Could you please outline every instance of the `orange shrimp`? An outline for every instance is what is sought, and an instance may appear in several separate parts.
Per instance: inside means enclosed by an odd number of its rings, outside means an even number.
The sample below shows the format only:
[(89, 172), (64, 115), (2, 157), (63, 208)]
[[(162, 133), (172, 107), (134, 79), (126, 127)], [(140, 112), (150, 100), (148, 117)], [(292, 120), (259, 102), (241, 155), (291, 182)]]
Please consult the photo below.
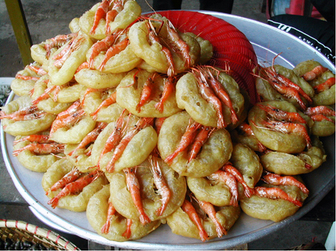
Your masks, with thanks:
[(169, 164), (171, 164), (173, 160), (176, 156), (187, 148), (192, 142), (196, 133), (198, 128), (201, 126), (199, 123), (195, 122), (191, 123), (191, 120), (190, 120), (185, 132), (182, 137), (177, 148), (173, 153), (166, 157), (164, 161)]
[(308, 107), (304, 114), (307, 114), (309, 116), (320, 114), (322, 114), (328, 116), (334, 116), (336, 115), (335, 111), (330, 108), (326, 106), (316, 106), (314, 107)]
[(158, 191), (158, 192), (161, 196), (162, 205), (161, 206), (156, 212), (157, 216), (161, 216), (166, 208), (172, 195), (172, 193), (164, 178), (159, 164), (157, 159), (153, 156), (149, 156), (150, 168), (151, 171), (153, 175), (155, 185)]
[(123, 131), (126, 128), (124, 125), (125, 125), (124, 120), (124, 112), (127, 110), (123, 110), (116, 123), (116, 124), (115, 128), (108, 138), (104, 147), (100, 155), (98, 162), (98, 167), (100, 167), (100, 161), (103, 155), (108, 152), (115, 148), (119, 143), (122, 137)]
[(152, 91), (154, 87), (154, 84), (155, 78), (159, 75), (155, 72), (149, 76), (144, 84), (141, 95), (140, 100), (136, 107), (137, 112), (139, 112), (140, 114), (141, 108), (146, 102), (148, 102), (152, 93)]
[(188, 69), (191, 65), (191, 61), (190, 50), (188, 44), (184, 41), (182, 40), (173, 24), (168, 20), (167, 31), (167, 37), (168, 41), (172, 44), (172, 48), (177, 52), (182, 55), (185, 60), (186, 60), (186, 65)]
[(155, 107), (158, 111), (162, 113), (164, 108), (164, 103), (173, 92), (175, 88), (175, 86), (174, 82), (173, 77), (169, 77), (164, 80), (164, 89), (162, 93), (162, 95), (159, 102), (155, 105)]
[(55, 85), (50, 87), (46, 89), (45, 90), (43, 94), (42, 94), (31, 102), (33, 103), (31, 104), (36, 105), (41, 101), (49, 98), (50, 96), (49, 94), (54, 90), (57, 88), (58, 88), (60, 87)]
[(227, 234), (227, 232), (226, 230), (219, 221), (216, 215), (216, 211), (214, 206), (210, 203), (205, 201), (198, 200), (195, 198), (194, 198), (201, 208), (209, 217), (215, 225), (218, 238), (221, 238), (222, 236)]
[(299, 201), (292, 198), (284, 191), (279, 188), (273, 187), (255, 187), (255, 192), (257, 196), (273, 199), (283, 199), (288, 201), (294, 204), (299, 207), (303, 206), (302, 205), (302, 202)]
[(64, 150), (64, 144), (56, 143), (41, 143), (43, 144), (37, 143), (32, 143), (23, 147), (13, 151), (13, 156), (16, 156), (23, 151), (28, 150), (34, 153), (35, 154), (40, 155), (49, 154), (54, 153), (52, 154), (62, 153)]
[(84, 37), (80, 36), (81, 37), (77, 36), (69, 42), (69, 44), (59, 53), (52, 58), (56, 61), (54, 61), (54, 66), (61, 68), (64, 63), (70, 56), (72, 52), (78, 49), (85, 40)]
[(127, 38), (110, 47), (106, 52), (105, 56), (103, 60), (98, 68), (102, 72), (108, 60), (112, 57), (119, 53), (123, 50), (128, 46), (129, 42), (128, 38)]
[(230, 97), (226, 91), (223, 86), (213, 75), (209, 68), (207, 69), (206, 70), (206, 79), (209, 80), (210, 85), (215, 92), (216, 94), (223, 103), (224, 104), (230, 109), (231, 116), (231, 120), (233, 124), (236, 124), (238, 121), (239, 120), (236, 112), (233, 107), (233, 105)]
[(147, 215), (144, 210), (142, 203), (140, 189), (140, 185), (135, 173), (137, 168), (133, 167), (134, 168), (127, 168), (123, 169), (124, 173), (125, 173), (127, 186), (129, 191), (131, 195), (135, 206), (140, 214), (139, 218), (141, 223), (144, 224), (151, 222), (150, 218)]
[(188, 162), (189, 162), (196, 158), (197, 155), (200, 151), (202, 147), (205, 143), (210, 137), (213, 132), (214, 132), (215, 128), (208, 127), (204, 126), (202, 126), (200, 132), (199, 131), (192, 145), (191, 146), (191, 150), (189, 151), (189, 155)]
[(271, 173), (267, 173), (267, 174), (263, 176), (262, 180), (267, 183), (269, 184), (276, 185), (280, 185), (295, 186), (299, 188), (300, 188), (301, 191), (307, 194), (309, 193), (309, 191), (306, 186), (302, 183), (298, 181), (298, 180), (291, 176), (283, 176), (276, 174)]
[(275, 107), (268, 104), (269, 105), (258, 103), (257, 106), (268, 113), (270, 116), (279, 120), (285, 120), (290, 122), (294, 122), (306, 124), (306, 121), (299, 113), (295, 112), (287, 112)]
[(78, 34), (76, 33), (72, 33), (70, 34), (62, 35), (58, 35), (55, 37), (47, 40), (47, 42), (44, 46), (44, 48), (46, 51), (46, 57), (49, 58), (51, 51), (52, 48), (59, 48), (64, 45), (64, 44), (70, 40), (75, 36)]
[(17, 74), (15, 76), (16, 79), (27, 80), (32, 80), (36, 81), (40, 79), (40, 77), (26, 76), (27, 75)]
[(275, 88), (275, 90), (286, 97), (295, 99), (299, 104), (303, 111), (304, 110), (308, 107), (306, 105), (301, 98), (300, 95), (294, 88), (287, 86), (281, 84), (276, 82), (270, 81), (271, 85)]
[(126, 222), (126, 229), (124, 233), (123, 232), (122, 236), (128, 239), (131, 237), (131, 227), (133, 222), (132, 219), (127, 219)]
[(98, 26), (100, 20), (104, 17), (105, 17), (107, 12), (108, 12), (109, 4), (109, 0), (103, 0), (97, 9), (95, 14), (93, 24), (90, 31), (91, 34), (95, 33), (95, 31)]
[(19, 118), (26, 115), (35, 113), (36, 112), (39, 110), (37, 106), (35, 105), (31, 105), (33, 106), (26, 107), (20, 110), (14, 112), (10, 114), (5, 114), (5, 112), (1, 111), (0, 112), (0, 119), (4, 119), (4, 118), (16, 120), (14, 119)]
[(332, 77), (328, 79), (324, 82), (317, 85), (313, 87), (315, 91), (319, 93), (329, 89), (330, 88), (334, 85), (335, 85), (335, 77)]
[(94, 120), (96, 120), (99, 112), (104, 108), (115, 103), (116, 103), (116, 91), (114, 91), (108, 98), (101, 102), (101, 103), (95, 111), (90, 114)]
[(120, 34), (120, 32), (114, 32), (113, 34), (109, 35), (105, 38), (93, 44), (95, 45), (92, 46), (92, 50), (89, 60), (88, 58), (88, 63), (90, 69), (91, 67), (92, 69), (94, 60), (96, 57), (101, 51), (105, 51), (114, 44), (116, 40)]
[(230, 172), (222, 171), (224, 170), (219, 170), (215, 172), (208, 176), (209, 179), (216, 180), (222, 182), (228, 186), (230, 191), (231, 195), (230, 205), (238, 207), (238, 197), (239, 193), (238, 192), (238, 187), (236, 178)]
[(200, 219), (195, 209), (192, 204), (192, 203), (185, 199), (181, 207), (183, 211), (187, 213), (190, 219), (197, 227), (199, 231), (199, 235), (201, 239), (203, 242), (209, 239), (208, 235), (204, 228)]
[(82, 172), (80, 172), (76, 167), (72, 169), (72, 170), (62, 177), (62, 178), (52, 185), (46, 193), (47, 196), (50, 192), (55, 191), (61, 188), (63, 188), (68, 184), (78, 179), (82, 174)]
[(164, 121), (165, 121), (166, 117), (161, 117), (163, 118), (155, 118), (155, 121), (154, 126), (157, 133), (158, 135), (160, 131)]
[(81, 109), (76, 112), (62, 119), (60, 119), (56, 118), (52, 124), (50, 132), (50, 136), (51, 135), (59, 129), (65, 126), (70, 126), (78, 122), (81, 118), (85, 116), (85, 112), (84, 109)]
[(114, 165), (115, 163), (121, 156), (128, 144), (135, 135), (141, 130), (148, 126), (152, 123), (154, 118), (141, 118), (137, 123), (135, 128), (130, 131), (121, 139), (119, 144), (115, 147), (112, 158), (110, 160), (106, 167), (107, 172), (113, 172), (114, 170)]
[(60, 199), (71, 194), (77, 194), (81, 192), (85, 186), (89, 185), (91, 183), (103, 174), (97, 169), (93, 171), (68, 184), (54, 197), (50, 200), (49, 199), (48, 204), (52, 206), (54, 208), (58, 205), (59, 199)]
[(105, 20), (106, 18), (106, 26), (105, 28), (106, 34), (109, 34), (111, 31), (109, 24), (109, 23), (114, 21), (116, 16), (122, 11), (123, 7), (123, 1), (117, 0), (115, 0), (111, 2), (110, 5), (112, 4), (112, 9), (107, 12), (106, 15)]
[[(152, 44), (157, 43), (161, 45), (161, 49), (162, 51), (165, 55), (169, 66), (167, 71), (167, 75), (170, 77), (174, 76), (175, 74), (175, 67), (173, 57), (171, 51), (166, 46), (161, 43), (160, 39), (156, 33), (155, 29), (151, 27), (151, 23), (149, 21), (147, 24), (147, 27), (149, 30), (148, 38)], [(160, 30), (163, 24), (162, 22)]]
[[(244, 122), (238, 126), (237, 129), (245, 134), (249, 136), (255, 136), (251, 126), (245, 122)], [(258, 139), (258, 151), (261, 152), (265, 152), (267, 149)]]
[(41, 76), (46, 75), (47, 73), (43, 68), (35, 66), (36, 65), (29, 64), (31, 65), (27, 65), (27, 68), (33, 71), (37, 74)]
[(326, 68), (320, 65), (319, 65), (315, 67), (311, 70), (307, 72), (302, 76), (306, 81), (310, 81), (321, 75), (323, 73), (329, 69), (327, 68)]
[(279, 131), (283, 133), (296, 133), (304, 137), (307, 143), (307, 148), (310, 148), (311, 146), (311, 140), (306, 127), (303, 125), (299, 123), (286, 122), (278, 121), (262, 121), (263, 125), (272, 130)]
[(105, 224), (102, 226), (101, 231), (103, 234), (107, 234), (109, 231), (111, 220), (113, 215), (115, 215), (116, 211), (116, 210), (113, 204), (111, 203), (113, 202), (108, 202), (108, 207), (107, 218)]
[(78, 144), (76, 148), (69, 153), (67, 154), (70, 156), (71, 156), (77, 151), (84, 148), (89, 144), (95, 141), (95, 140), (101, 132), (107, 125), (107, 123), (103, 122), (99, 122), (93, 130), (83, 138), (81, 142)]
[(222, 108), (222, 104), (219, 98), (217, 97), (212, 89), (207, 82), (208, 81), (203, 81), (202, 77), (202, 73), (197, 69), (195, 68), (194, 67), (192, 71), (197, 80), (197, 81), (199, 87), (201, 96), (208, 102), (213, 105), (214, 109), (216, 110), (217, 116), (217, 127), (220, 128), (224, 128), (227, 126), (225, 121), (224, 118)]
[(231, 165), (231, 163), (227, 163), (222, 167), (222, 171), (223, 170), (231, 174), (235, 177), (237, 181), (243, 185), (244, 189), (244, 193), (246, 197), (251, 197), (254, 193), (254, 189), (250, 188), (246, 183), (242, 175), (236, 168)]
[(47, 112), (40, 110), (34, 112), (26, 113), (25, 115), (25, 113), (27, 110), (24, 111), (22, 110), (17, 113), (15, 112), (11, 114), (7, 115), (1, 112), (0, 113), (0, 119), (6, 118), (11, 119), (15, 121), (24, 121), (36, 119), (44, 117), (46, 114), (47, 116)]
[(29, 135), (27, 136), (26, 136), (16, 140), (15, 139), (13, 143), (14, 145), (16, 144), (23, 141), (27, 141), (26, 140), (31, 142), (46, 143), (50, 143), (54, 141), (49, 140), (49, 135)]

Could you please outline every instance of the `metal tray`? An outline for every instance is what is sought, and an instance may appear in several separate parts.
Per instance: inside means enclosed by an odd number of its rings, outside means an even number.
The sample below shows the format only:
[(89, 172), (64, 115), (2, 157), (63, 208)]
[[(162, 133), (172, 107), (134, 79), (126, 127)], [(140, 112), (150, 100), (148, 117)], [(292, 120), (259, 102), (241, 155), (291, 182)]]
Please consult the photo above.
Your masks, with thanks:
[[(85, 212), (77, 213), (62, 209), (52, 209), (47, 203), (48, 199), (45, 195), (41, 185), (42, 174), (30, 171), (21, 166), (17, 159), (12, 156), (13, 137), (5, 133), (1, 127), (1, 147), (6, 167), (16, 187), (22, 196), (47, 225), (58, 226), (62, 229), (66, 229), (73, 234), (101, 244), (131, 249), (228, 249), (237, 245), (250, 242), (274, 232), (301, 217), (309, 211), (334, 187), (335, 169), (335, 139), (333, 135), (322, 139), (328, 156), (327, 161), (319, 168), (311, 173), (302, 176), (310, 191), (310, 195), (298, 212), (294, 215), (278, 223), (255, 219), (243, 213), (236, 223), (226, 236), (205, 242), (176, 235), (172, 233), (168, 225), (162, 225), (158, 229), (142, 239), (134, 241), (118, 242), (110, 241), (97, 234), (88, 223)], [(245, 18), (221, 13), (207, 11), (202, 13), (213, 15), (232, 24), (242, 31), (251, 42), (257, 54), (259, 63), (266, 65), (270, 63), (274, 57), (281, 52), (282, 54), (276, 58), (275, 63), (290, 68), (305, 60), (314, 59), (330, 69), (335, 68), (324, 56), (302, 41), (269, 25)], [(13, 92), (9, 100), (14, 98)]]

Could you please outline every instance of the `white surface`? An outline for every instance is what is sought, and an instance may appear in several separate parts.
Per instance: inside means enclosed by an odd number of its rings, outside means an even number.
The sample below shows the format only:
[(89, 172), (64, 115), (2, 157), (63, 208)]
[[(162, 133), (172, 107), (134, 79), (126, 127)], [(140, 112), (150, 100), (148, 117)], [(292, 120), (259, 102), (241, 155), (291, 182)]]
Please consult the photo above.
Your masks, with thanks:
[[(92, 229), (87, 220), (85, 213), (77, 213), (62, 209), (52, 209), (47, 203), (48, 199), (45, 195), (41, 185), (42, 174), (32, 172), (26, 169), (19, 164), (16, 158), (12, 157), (12, 151), (13, 137), (9, 135), (5, 135), (1, 127), (1, 145), (5, 163), (8, 171), (16, 187), (20, 193), (34, 209), (46, 219), (45, 223), (50, 225), (53, 224), (60, 225), (78, 236), (89, 239), (101, 244), (116, 246), (123, 248), (144, 249), (193, 249), (197, 248), (218, 249), (228, 248), (255, 240), (272, 232), (299, 218), (315, 206), (327, 193), (333, 186), (335, 157), (334, 150), (335, 150), (334, 137), (329, 137), (324, 140), (328, 160), (321, 167), (310, 174), (302, 176), (310, 191), (310, 195), (302, 207), (294, 216), (290, 217), (279, 223), (274, 223), (270, 221), (266, 221), (258, 220), (243, 214), (228, 234), (220, 239), (216, 239), (203, 243), (197, 240), (183, 237), (172, 234), (168, 225), (163, 225), (158, 229), (149, 235), (137, 241), (116, 242), (107, 240), (99, 235)], [(282, 32), (272, 27), (259, 22), (235, 16), (211, 12), (203, 12), (207, 14), (212, 14), (229, 22), (234, 25), (243, 32), (252, 43), (256, 51), (260, 63), (269, 63), (276, 54), (283, 53), (275, 61), (276, 64), (281, 64), (290, 68), (302, 61), (310, 59), (316, 59), (324, 65), (330, 68), (333, 68), (332, 64), (323, 56), (308, 45), (288, 34)]]
[(336, 250), (336, 245), (335, 241), (336, 243), (335, 236), (335, 223), (334, 221), (332, 225), (329, 233), (325, 243), (325, 248), (328, 250)]

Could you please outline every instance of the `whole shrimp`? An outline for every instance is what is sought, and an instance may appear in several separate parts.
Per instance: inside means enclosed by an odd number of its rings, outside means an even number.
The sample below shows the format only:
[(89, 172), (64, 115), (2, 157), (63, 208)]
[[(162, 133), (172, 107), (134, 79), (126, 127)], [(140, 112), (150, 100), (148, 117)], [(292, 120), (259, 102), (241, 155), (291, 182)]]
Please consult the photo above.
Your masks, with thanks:
[(38, 155), (49, 154), (55, 154), (62, 153), (64, 150), (65, 145), (64, 144), (54, 143), (41, 143), (43, 144), (37, 143), (32, 143), (30, 144), (25, 146), (21, 148), (17, 149), (13, 151), (13, 156), (16, 156), (23, 151), (27, 150), (33, 152), (33, 153)]
[(137, 123), (135, 127), (130, 131), (120, 140), (119, 144), (115, 147), (112, 158), (110, 160), (106, 167), (107, 172), (113, 172), (115, 163), (121, 156), (128, 144), (137, 133), (141, 130), (148, 126), (152, 123), (154, 119), (152, 118), (141, 118)]
[(190, 145), (193, 140), (198, 128), (200, 127), (200, 124), (195, 122), (192, 123), (191, 119), (186, 129), (185, 133), (184, 133), (178, 146), (177, 147), (177, 148), (173, 153), (166, 157), (164, 161), (169, 164), (171, 164), (173, 160), (177, 155), (183, 151)]
[(123, 169), (124, 174), (125, 172), (127, 186), (130, 193), (132, 197), (134, 203), (137, 209), (140, 214), (139, 218), (142, 224), (146, 224), (152, 221), (150, 219), (147, 215), (144, 210), (142, 203), (140, 191), (140, 185), (135, 173), (136, 171), (136, 167), (133, 168), (127, 168)]
[(214, 132), (215, 128), (213, 128), (202, 126), (201, 130), (200, 131), (195, 138), (195, 139), (192, 145), (191, 144), (191, 149), (189, 153), (189, 155), (188, 162), (189, 162), (196, 158), (197, 154), (198, 154), (202, 147), (205, 143), (210, 137), (213, 132)]
[(158, 192), (161, 196), (162, 205), (161, 206), (157, 211), (157, 215), (161, 216), (166, 208), (172, 195), (171, 191), (165, 180), (163, 175), (158, 161), (155, 157), (151, 155), (149, 158), (150, 165), (150, 169), (153, 175), (155, 185), (158, 190)]
[(196, 211), (192, 204), (192, 203), (185, 199), (181, 207), (183, 211), (187, 213), (190, 219), (197, 227), (199, 231), (199, 235), (201, 239), (203, 242), (209, 239), (207, 232), (206, 232), (200, 219), (199, 216)]
[(216, 215), (216, 211), (214, 207), (211, 203), (204, 201), (198, 200), (194, 197), (193, 197), (194, 199), (199, 205), (204, 212), (209, 216), (211, 220), (215, 225), (218, 238), (221, 238), (222, 236), (227, 234), (227, 232), (226, 230), (219, 221)]
[(63, 197), (67, 196), (71, 194), (76, 194), (81, 192), (85, 186), (89, 185), (91, 183), (103, 174), (97, 169), (93, 171), (68, 184), (54, 197), (50, 200), (49, 199), (48, 204), (52, 206), (54, 209), (58, 204), (59, 200)]

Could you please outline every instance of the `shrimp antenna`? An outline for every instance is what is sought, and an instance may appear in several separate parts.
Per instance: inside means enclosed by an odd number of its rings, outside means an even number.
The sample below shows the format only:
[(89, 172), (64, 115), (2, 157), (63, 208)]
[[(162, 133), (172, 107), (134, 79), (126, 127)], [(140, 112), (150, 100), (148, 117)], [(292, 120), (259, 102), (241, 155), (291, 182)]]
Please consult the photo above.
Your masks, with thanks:
[(151, 10), (156, 14), (157, 13), (155, 9), (151, 6), (147, 0), (145, 0), (146, 3)]

